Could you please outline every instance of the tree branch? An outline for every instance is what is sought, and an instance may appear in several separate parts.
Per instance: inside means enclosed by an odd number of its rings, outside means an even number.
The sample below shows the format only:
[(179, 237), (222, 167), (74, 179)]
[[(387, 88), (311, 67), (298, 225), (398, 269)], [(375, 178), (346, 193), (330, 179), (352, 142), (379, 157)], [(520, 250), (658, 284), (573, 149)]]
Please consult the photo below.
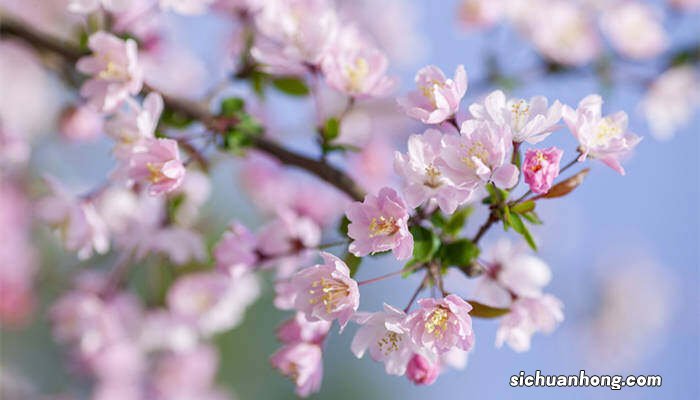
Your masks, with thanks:
[[(303, 169), (316, 176), (340, 190), (356, 201), (361, 201), (364, 197), (364, 192), (348, 174), (324, 161), (319, 161), (304, 155), (294, 152), (275, 142), (263, 137), (254, 139), (253, 147), (276, 158), (284, 164)], [(2, 16), (2, 23), (0, 23), (0, 37), (14, 37), (22, 40), (41, 52), (48, 52), (59, 56), (69, 63), (74, 64), (78, 59), (87, 54), (73, 43), (56, 38), (41, 32), (7, 16)], [(222, 133), (215, 123), (215, 117), (200, 104), (189, 100), (177, 98), (161, 94), (167, 107), (186, 116), (198, 120), (213, 132)], [(152, 87), (144, 85), (143, 94), (155, 91)]]

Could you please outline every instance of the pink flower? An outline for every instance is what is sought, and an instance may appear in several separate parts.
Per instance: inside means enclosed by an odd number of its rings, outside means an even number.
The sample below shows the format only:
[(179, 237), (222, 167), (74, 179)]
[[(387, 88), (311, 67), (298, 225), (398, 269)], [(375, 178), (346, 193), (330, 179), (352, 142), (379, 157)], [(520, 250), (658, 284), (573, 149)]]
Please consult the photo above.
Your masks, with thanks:
[(297, 312), (295, 316), (286, 321), (277, 328), (277, 337), (283, 344), (292, 344), (302, 342), (318, 344), (322, 344), (331, 328), (332, 322), (324, 320), (312, 321), (307, 318), (305, 314), (301, 312)]
[(143, 141), (140, 145), (135, 148), (128, 161), (128, 169), (127, 173), (130, 179), (136, 182), (143, 183), (148, 185), (148, 191), (151, 196), (156, 196), (171, 192), (176, 189), (181, 185), (185, 175), (185, 168), (180, 158), (179, 150), (177, 141), (170, 139), (158, 139), (152, 138)]
[(440, 373), (440, 364), (437, 362), (432, 362), (427, 358), (417, 353), (412, 356), (407, 367), (407, 376), (410, 381), (417, 385), (430, 385), (435, 382)]
[(316, 254), (313, 249), (317, 247), (321, 239), (321, 228), (311, 219), (299, 216), (291, 211), (280, 211), (278, 217), (261, 228), (258, 234), (258, 250), (264, 259), (263, 267), (268, 268), (273, 266), (277, 268), (277, 276), (283, 278), (288, 277), (296, 271), (300, 265), (309, 261)]
[(468, 120), (462, 124), (460, 136), (448, 135), (443, 136), (444, 146), (440, 163), (444, 169), (446, 176), (458, 185), (462, 187), (478, 186), (490, 182), (501, 188), (506, 189), (513, 187), (517, 183), (519, 172), (517, 167), (510, 163), (513, 149), (511, 132), (507, 127), (499, 126), (490, 121)]
[(296, 293), (294, 304), (296, 309), (306, 314), (307, 318), (311, 321), (323, 320), (330, 321), (337, 319), (342, 330), (359, 306), (359, 290), (356, 281), (349, 276), (350, 272), (344, 261), (329, 253), (321, 252), (324, 263), (303, 269), (295, 274), (291, 279), (291, 284)]
[(399, 152), (395, 153), (395, 171), (404, 178), (404, 187), (403, 191), (408, 205), (413, 208), (417, 207), (432, 200), (436, 200), (442, 211), (448, 214), (452, 214), (458, 206), (469, 201), (474, 191), (472, 185), (458, 186), (444, 174), (445, 165), (439, 162), (443, 148), (443, 134), (435, 129), (428, 129), (421, 135), (411, 135), (408, 140), (408, 152), (405, 156)]
[(160, 7), (164, 10), (171, 10), (177, 13), (185, 15), (196, 15), (205, 13), (208, 9), (208, 7), (216, 0), (159, 0)]
[(352, 97), (358, 98), (381, 97), (388, 95), (395, 88), (396, 80), (385, 76), (388, 65), (388, 59), (383, 52), (370, 44), (359, 33), (353, 26), (340, 31), (336, 43), (322, 61), (321, 67), (328, 84), (335, 89)]
[(625, 172), (620, 162), (642, 139), (638, 136), (627, 131), (628, 119), (627, 114), (622, 111), (602, 118), (601, 112), (603, 100), (599, 95), (589, 95), (580, 102), (576, 111), (568, 106), (564, 107), (563, 118), (574, 136), (579, 140), (580, 162), (584, 161), (587, 156), (598, 159), (624, 176)]
[(368, 349), (373, 360), (384, 363), (387, 374), (402, 376), (406, 371), (407, 365), (415, 349), (410, 337), (408, 328), (404, 324), (406, 313), (384, 303), (384, 311), (374, 313), (358, 317), (358, 322), (362, 325), (355, 335), (351, 345), (351, 350), (360, 359)]
[(639, 2), (622, 2), (608, 7), (603, 13), (601, 19), (601, 26), (603, 31), (610, 40), (613, 47), (624, 56), (634, 59), (649, 59), (658, 55), (668, 47), (669, 39), (658, 17), (650, 6)]
[(665, 140), (672, 138), (675, 131), (689, 122), (700, 105), (700, 72), (690, 65), (686, 64), (669, 69), (656, 78), (649, 88), (642, 101), (641, 106), (652, 134), (656, 139)]
[(81, 88), (80, 92), (82, 96), (88, 99), (89, 103), (105, 112), (110, 112), (114, 110), (131, 95), (137, 95), (141, 89), (143, 73), (138, 61), (138, 51), (136, 42), (132, 39), (122, 40), (108, 33), (102, 32), (96, 32), (89, 37), (88, 47), (93, 51), (93, 55), (81, 58), (77, 63), (77, 68), (80, 72), (93, 76)]
[(548, 109), (548, 100), (542, 96), (536, 96), (527, 101), (523, 99), (507, 99), (503, 91), (497, 90), (488, 95), (484, 100), (483, 104), (475, 103), (469, 106), (469, 110), (472, 116), (477, 119), (491, 121), (499, 126), (510, 128), (514, 142), (526, 142), (534, 144), (543, 140), (559, 127), (558, 123), (561, 117), (562, 104), (556, 100)]
[(502, 18), (505, 6), (504, 0), (462, 0), (459, 6), (458, 13), (459, 21), (468, 28), (487, 28), (493, 26)]
[(399, 260), (404, 260), (411, 257), (413, 250), (413, 238), (408, 229), (407, 223), (409, 216), (405, 203), (392, 188), (382, 188), (376, 196), (368, 194), (362, 203), (356, 202), (349, 205), (346, 214), (350, 222), (348, 229), (348, 236), (354, 240), (349, 247), (349, 251), (359, 257), (372, 253), (392, 250), (395, 257)]
[(496, 334), (496, 346), (500, 348), (505, 341), (514, 351), (521, 352), (529, 350), (530, 346), (531, 336), (536, 332), (551, 333), (564, 318), (562, 310), (563, 306), (560, 300), (550, 295), (546, 294), (538, 297), (526, 297), (520, 298), (512, 304), (510, 312), (502, 318), (499, 328)]
[(98, 10), (101, 6), (109, 12), (118, 13), (126, 12), (127, 10), (135, 5), (135, 0), (70, 0), (67, 7), (70, 12), (81, 14), (88, 14)]
[[(583, 9), (584, 5), (562, 0), (544, 1), (544, 8), (533, 6), (528, 3), (523, 3), (530, 11), (523, 13), (524, 22), (526, 32), (539, 52), (549, 59), (560, 64), (574, 66), (579, 66), (587, 64), (597, 57), (601, 50), (601, 41), (594, 22), (591, 18), (589, 13)], [(548, 24), (541, 24), (541, 17), (547, 15)]]
[(153, 376), (154, 389), (158, 399), (208, 399), (217, 397), (208, 397), (214, 391), (212, 387), (218, 370), (219, 359), (217, 351), (211, 345), (200, 345), (187, 351), (168, 353), (158, 360)]
[(87, 106), (80, 106), (66, 109), (62, 114), (60, 119), (59, 126), (60, 133), (67, 139), (77, 141), (92, 140), (96, 138), (102, 133), (104, 122), (102, 114), (98, 112), (91, 107)]
[(161, 114), (163, 109), (163, 99), (158, 93), (149, 93), (144, 100), (142, 106), (132, 99), (127, 99), (126, 104), (126, 108), (120, 109), (116, 115), (107, 121), (105, 128), (106, 133), (116, 141), (115, 154), (118, 158), (123, 159), (129, 156), (133, 150), (134, 146), (138, 144), (143, 140), (153, 138)]
[(510, 240), (502, 239), (487, 251), (485, 258), (491, 262), (486, 265), (486, 272), (478, 281), (474, 296), (480, 302), (496, 307), (509, 307), (514, 297), (539, 297), (542, 293), (542, 289), (551, 281), (551, 272), (548, 266), (540, 259), (529, 252), (524, 245), (514, 245)]
[(399, 103), (404, 109), (407, 115), (428, 124), (438, 124), (450, 118), (458, 111), (461, 99), (465, 95), (467, 88), (467, 77), (465, 68), (461, 65), (456, 68), (454, 79), (448, 79), (437, 66), (428, 66), (419, 70), (415, 78), (418, 90), (408, 94), (406, 98), (399, 99)]
[(526, 151), (525, 158), (522, 168), (524, 180), (529, 186), (532, 192), (540, 194), (547, 193), (550, 189), (554, 179), (559, 175), (560, 163), (563, 153), (563, 151), (555, 147), (551, 147), (543, 150), (535, 149), (529, 149)]
[(471, 318), (468, 313), (473, 307), (456, 295), (451, 294), (442, 299), (426, 298), (418, 301), (419, 308), (408, 315), (406, 325), (410, 330), (410, 335), (413, 341), (417, 345), (441, 354), (446, 352), (455, 347), (467, 351), (471, 349), (474, 343)]
[(255, 60), (261, 64), (267, 72), (275, 74), (304, 74), (308, 69), (307, 65), (319, 66), (323, 58), (334, 44), (339, 24), (338, 18), (330, 2), (326, 0), (269, 0), (264, 2), (260, 11), (255, 18), (256, 26), (260, 32), (256, 36), (256, 41), (251, 53)]
[(88, 259), (95, 252), (102, 255), (109, 250), (109, 239), (106, 225), (95, 209), (94, 205), (90, 201), (77, 198), (71, 194), (55, 179), (47, 177), (46, 181), (52, 193), (38, 202), (37, 207), (37, 212), (40, 217), (59, 233), (62, 242), (67, 250), (77, 252), (79, 259)]
[(241, 323), (246, 308), (254, 302), (259, 295), (259, 284), (255, 276), (247, 271), (239, 270), (233, 276), (214, 271), (201, 272), (188, 274), (181, 277), (170, 288), (167, 297), (167, 303), (170, 311), (175, 315), (191, 322), (203, 335), (207, 336), (228, 330)]
[(218, 269), (222, 271), (229, 271), (241, 268), (244, 269), (252, 269), (258, 261), (258, 255), (256, 251), (257, 240), (254, 234), (249, 231), (246, 227), (238, 222), (233, 222), (214, 248), (214, 257)]
[(317, 392), (320, 388), (323, 373), (322, 356), (322, 351), (319, 345), (307, 343), (298, 343), (294, 344), (285, 345), (271, 356), (270, 361), (273, 367), (277, 369), (284, 375), (290, 378), (296, 384), (296, 394), (301, 397), (307, 397), (311, 394)]

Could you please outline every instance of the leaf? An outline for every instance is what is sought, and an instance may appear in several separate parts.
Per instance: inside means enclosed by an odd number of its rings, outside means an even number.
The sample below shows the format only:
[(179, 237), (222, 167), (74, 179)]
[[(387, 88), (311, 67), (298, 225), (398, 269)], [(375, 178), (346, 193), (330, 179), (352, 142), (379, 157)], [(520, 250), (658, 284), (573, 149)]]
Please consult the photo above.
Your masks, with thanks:
[(343, 237), (347, 237), (348, 233), (348, 227), (350, 223), (349, 218), (348, 220), (347, 216), (343, 216), (338, 227), (338, 231)]
[(529, 211), (531, 212), (522, 213), (521, 216), (531, 223), (535, 225), (539, 225), (543, 224), (539, 217), (534, 211)]
[(330, 117), (326, 122), (322, 132), (324, 137), (327, 142), (333, 141), (335, 139), (339, 136), (339, 120), (334, 117)]
[(362, 258), (358, 257), (351, 253), (347, 252), (344, 256), (343, 259), (350, 271), (350, 277), (354, 277), (359, 269), (359, 267), (362, 261)]
[(468, 206), (456, 211), (444, 225), (443, 232), (448, 235), (453, 237), (459, 234), (463, 227), (466, 221), (473, 211), (473, 207)]
[(180, 113), (176, 112), (169, 108), (165, 108), (162, 113), (159, 122), (162, 124), (175, 128), (179, 129), (183, 129), (187, 127), (195, 121), (193, 119)]
[(245, 103), (243, 99), (236, 97), (231, 97), (223, 100), (220, 105), (220, 115), (227, 117), (232, 117), (244, 109)]
[(504, 230), (507, 231), (511, 224), (510, 223), (511, 219), (509, 206), (505, 205), (503, 208), (503, 218), (502, 218)]
[(478, 256), (480, 251), (478, 247), (474, 243), (467, 239), (461, 239), (454, 242), (443, 245), (440, 249), (440, 257), (444, 265), (447, 265), (461, 267), (470, 265)]
[(552, 187), (547, 193), (538, 197), (545, 198), (556, 198), (564, 196), (568, 194), (581, 185), (585, 177), (591, 169), (585, 168), (576, 174)]
[(522, 235), (528, 244), (533, 250), (537, 250), (537, 246), (531, 234), (527, 228), (518, 214), (508, 214), (508, 223), (514, 230)]
[(309, 89), (305, 82), (299, 78), (293, 77), (283, 77), (281, 78), (277, 78), (272, 81), (274, 87), (280, 91), (286, 94), (293, 96), (305, 96), (309, 94)]
[(529, 212), (535, 209), (535, 202), (531, 200), (529, 200), (524, 202), (518, 203), (510, 207), (511, 211), (515, 213), (521, 214)]
[(499, 308), (486, 305), (472, 300), (466, 301), (472, 306), (472, 310), (469, 313), (471, 317), (484, 318), (497, 318), (509, 313), (511, 309), (505, 308)]
[(413, 260), (417, 262), (426, 262), (432, 259), (440, 246), (440, 241), (437, 235), (432, 231), (421, 226), (415, 225), (410, 228), (411, 233), (414, 241)]
[(430, 220), (433, 225), (434, 226), (438, 228), (443, 229), (444, 228), (447, 221), (442, 213), (438, 210), (432, 214)]

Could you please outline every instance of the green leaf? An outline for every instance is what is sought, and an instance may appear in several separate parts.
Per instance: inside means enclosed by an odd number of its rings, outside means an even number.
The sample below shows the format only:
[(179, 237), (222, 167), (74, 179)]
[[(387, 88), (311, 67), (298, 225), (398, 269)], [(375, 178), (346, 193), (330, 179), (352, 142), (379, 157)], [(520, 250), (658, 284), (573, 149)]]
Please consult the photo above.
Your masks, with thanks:
[(344, 255), (343, 259), (350, 271), (350, 277), (354, 277), (359, 269), (359, 267), (362, 261), (362, 258), (356, 256), (351, 253), (348, 252)]
[(444, 225), (443, 230), (444, 233), (450, 236), (457, 236), (464, 226), (466, 221), (473, 211), (473, 207), (468, 206), (456, 211)]
[(176, 112), (169, 108), (165, 108), (162, 113), (159, 122), (162, 124), (175, 128), (179, 129), (183, 129), (187, 127), (195, 121), (193, 119), (180, 113)]
[(535, 202), (531, 200), (529, 200), (524, 202), (518, 203), (514, 205), (510, 208), (512, 212), (520, 214), (526, 213), (531, 211), (535, 209)]
[(331, 142), (339, 136), (339, 120), (334, 117), (330, 117), (326, 122), (322, 132), (324, 137), (327, 142)]
[(510, 210), (509, 206), (505, 205), (503, 208), (503, 218), (502, 218), (504, 230), (507, 231), (511, 224), (510, 222), (511, 220)]
[(539, 217), (534, 211), (529, 211), (531, 212), (522, 213), (521, 216), (531, 223), (535, 225), (539, 225), (543, 224)]
[(228, 117), (233, 117), (244, 109), (245, 105), (245, 101), (243, 99), (236, 97), (231, 97), (223, 100), (220, 105), (220, 115)]
[(265, 86), (268, 80), (269, 76), (263, 72), (255, 70), (255, 71), (251, 72), (249, 78), (250, 83), (255, 93), (260, 97), (264, 97)]
[(432, 259), (440, 246), (440, 239), (434, 232), (421, 226), (415, 225), (410, 228), (414, 241), (413, 259), (417, 262), (426, 262)]
[(508, 223), (514, 230), (522, 235), (528, 244), (533, 250), (537, 250), (537, 247), (531, 234), (527, 228), (518, 214), (509, 214)]
[(346, 237), (347, 237), (348, 233), (348, 227), (350, 223), (349, 218), (348, 220), (347, 216), (343, 216), (339, 223), (338, 230), (341, 236)]
[(498, 308), (486, 305), (472, 300), (468, 300), (468, 303), (472, 306), (472, 310), (469, 313), (471, 317), (484, 318), (495, 318), (500, 317), (510, 312), (510, 309), (506, 308)]
[(504, 201), (508, 198), (509, 192), (498, 188), (492, 183), (486, 185), (487, 190), (490, 195), (490, 200), (489, 204), (498, 204)]
[(293, 96), (305, 96), (309, 94), (309, 89), (304, 81), (296, 77), (284, 77), (280, 78), (277, 78), (272, 81), (274, 87), (280, 91), (286, 94)]
[(438, 228), (443, 229), (444, 228), (447, 221), (442, 213), (438, 210), (432, 214), (430, 220), (433, 225), (434, 226)]
[(467, 239), (461, 239), (454, 242), (442, 245), (439, 254), (444, 266), (447, 265), (461, 267), (470, 265), (478, 256), (480, 252), (479, 248), (474, 243)]

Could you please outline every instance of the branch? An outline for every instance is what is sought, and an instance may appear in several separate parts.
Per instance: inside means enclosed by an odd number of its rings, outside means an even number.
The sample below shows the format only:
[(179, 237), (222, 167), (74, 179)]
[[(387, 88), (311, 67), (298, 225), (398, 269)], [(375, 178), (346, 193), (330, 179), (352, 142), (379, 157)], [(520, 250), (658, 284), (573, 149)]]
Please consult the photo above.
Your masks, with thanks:
[[(263, 137), (254, 139), (253, 147), (274, 157), (284, 164), (300, 168), (309, 172), (342, 191), (354, 200), (361, 201), (364, 197), (364, 192), (348, 174), (324, 161), (319, 161), (304, 155), (292, 151), (275, 142)], [(6, 16), (2, 16), (2, 23), (0, 23), (0, 37), (12, 37), (21, 39), (39, 51), (48, 52), (61, 57), (68, 63), (73, 64), (81, 57), (87, 54), (74, 44), (45, 34)], [(184, 115), (199, 121), (215, 133), (221, 133), (220, 128), (216, 129), (215, 116), (198, 103), (161, 94), (167, 107)], [(144, 84), (143, 95), (155, 91), (151, 86)]]

